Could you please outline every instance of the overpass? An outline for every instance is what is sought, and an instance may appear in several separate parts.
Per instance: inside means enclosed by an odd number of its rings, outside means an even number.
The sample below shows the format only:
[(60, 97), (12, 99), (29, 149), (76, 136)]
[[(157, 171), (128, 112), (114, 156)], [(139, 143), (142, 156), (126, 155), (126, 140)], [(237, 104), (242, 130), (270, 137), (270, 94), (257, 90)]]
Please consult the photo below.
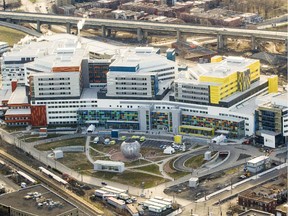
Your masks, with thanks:
[[(256, 39), (262, 40), (283, 41), (287, 44), (288, 38), (287, 32), (278, 32), (272, 31), (230, 28), (196, 26), (185, 24), (178, 24), (164, 23), (141, 21), (106, 19), (88, 18), (85, 22), (85, 28), (101, 28), (103, 37), (111, 35), (111, 29), (129, 31), (137, 31), (137, 38), (140, 42), (145, 36), (146, 38), (148, 32), (171, 32), (177, 34), (177, 40), (181, 39), (182, 34), (192, 34), (213, 35), (217, 37), (218, 49), (224, 48), (227, 37), (234, 38), (250, 38), (252, 42), (252, 49), (255, 49), (257, 45)], [(71, 33), (71, 28), (78, 25), (76, 24), (84, 18), (80, 17), (76, 17), (48, 14), (26, 13), (0, 11), (0, 20), (8, 22), (18, 23), (22, 22), (37, 23), (37, 30), (40, 31), (40, 25), (43, 24), (66, 25), (67, 33)]]
[(1, 21), (0, 22), (0, 26), (2, 26), (10, 28), (21, 31), (28, 34), (33, 36), (40, 37), (42, 34), (38, 32), (33, 29), (31, 29), (24, 27), (20, 25), (12, 24), (14, 23), (9, 23)]

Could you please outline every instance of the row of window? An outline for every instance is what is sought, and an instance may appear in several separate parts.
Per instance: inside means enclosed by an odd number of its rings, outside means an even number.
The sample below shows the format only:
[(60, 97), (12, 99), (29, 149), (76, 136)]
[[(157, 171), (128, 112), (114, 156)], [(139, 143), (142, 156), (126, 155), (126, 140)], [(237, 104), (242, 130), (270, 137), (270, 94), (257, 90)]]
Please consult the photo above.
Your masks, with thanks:
[(174, 67), (167, 67), (169, 68), (165, 68), (151, 71), (152, 72), (160, 72), (170, 70), (174, 70)]
[(49, 119), (61, 119), (72, 118), (76, 118), (76, 116), (49, 116)]
[(93, 100), (91, 101), (59, 101), (43, 102), (37, 102), (37, 104), (71, 104), (86, 103), (97, 103), (97, 101)]
[(71, 92), (40, 92), (39, 95), (71, 95)]
[(60, 78), (38, 78), (38, 81), (46, 81), (55, 80), (53, 81), (62, 80), (70, 80), (70, 78), (68, 77), (64, 78), (62, 77)]
[(127, 82), (116, 82), (116, 85), (147, 85), (147, 83), (141, 83)]
[(119, 80), (147, 80), (147, 78), (138, 78), (132, 77), (134, 78), (126, 77), (117, 77), (114, 79)]
[(69, 90), (72, 88), (68, 87), (57, 87), (59, 88), (55, 87), (57, 88), (39, 88), (39, 90)]
[(182, 98), (194, 99), (199, 100), (208, 100), (208, 98), (206, 97), (199, 97), (187, 95), (182, 95)]
[(61, 83), (39, 83), (39, 86), (43, 86), (52, 85), (70, 85), (70, 82), (63, 82)]
[(5, 117), (5, 120), (28, 120), (31, 118), (29, 117)]
[(20, 71), (24, 71), (24, 68), (11, 68), (5, 67), (7, 68), (3, 68), (3, 72), (6, 71), (4, 72), (9, 72)]
[(87, 107), (97, 107), (97, 105), (89, 105), (91, 106), (87, 105), (72, 105), (68, 106), (69, 105), (65, 106), (50, 106), (47, 108), (72, 108)]
[(117, 95), (147, 95), (147, 92), (116, 92)]
[(76, 111), (50, 111), (47, 113), (51, 114), (55, 114), (68, 113), (76, 113)]
[[(208, 88), (206, 87), (190, 86), (191, 85), (182, 85), (182, 88), (192, 89), (199, 90), (203, 90), (208, 91)], [(175, 87), (178, 87), (178, 84), (176, 83)]]
[(147, 90), (147, 88), (142, 87), (144, 88), (130, 87), (116, 87), (116, 89), (125, 90)]

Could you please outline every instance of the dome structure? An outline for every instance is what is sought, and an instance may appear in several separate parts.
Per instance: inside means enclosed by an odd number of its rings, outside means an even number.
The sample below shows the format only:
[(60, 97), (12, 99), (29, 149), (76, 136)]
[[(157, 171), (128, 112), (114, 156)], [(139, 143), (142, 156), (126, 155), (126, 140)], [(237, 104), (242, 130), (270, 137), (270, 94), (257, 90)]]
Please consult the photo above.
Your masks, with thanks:
[(140, 153), (140, 145), (138, 141), (129, 142), (125, 141), (121, 144), (121, 151), (125, 158), (129, 159), (133, 159), (139, 157)]

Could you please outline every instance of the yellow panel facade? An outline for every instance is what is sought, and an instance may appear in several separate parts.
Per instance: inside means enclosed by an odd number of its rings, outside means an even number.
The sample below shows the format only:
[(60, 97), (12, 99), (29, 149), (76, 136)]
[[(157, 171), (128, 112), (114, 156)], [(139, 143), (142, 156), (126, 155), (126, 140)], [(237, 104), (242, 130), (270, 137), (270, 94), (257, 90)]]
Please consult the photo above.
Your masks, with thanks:
[(223, 57), (218, 55), (211, 58), (211, 63), (220, 62), (222, 61)]
[(220, 98), (220, 86), (210, 86), (210, 103), (215, 104), (219, 104)]
[(214, 77), (210, 76), (200, 76), (200, 78), (199, 78), (201, 82), (206, 82), (219, 83), (221, 84), (225, 82), (225, 78)]
[(277, 93), (278, 91), (278, 77), (279, 76), (275, 75), (268, 78), (268, 92), (271, 93)]
[(248, 67), (250, 70), (250, 78), (251, 82), (255, 80), (256, 79), (260, 78), (260, 61), (258, 60), (256, 61), (248, 66)]

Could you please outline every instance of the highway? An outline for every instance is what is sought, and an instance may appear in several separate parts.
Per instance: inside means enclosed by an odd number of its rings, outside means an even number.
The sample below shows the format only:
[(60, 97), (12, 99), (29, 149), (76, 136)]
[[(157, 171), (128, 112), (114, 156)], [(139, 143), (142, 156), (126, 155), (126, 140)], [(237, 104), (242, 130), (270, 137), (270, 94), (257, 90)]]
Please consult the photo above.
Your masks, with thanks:
[[(209, 35), (218, 35), (234, 37), (246, 37), (250, 38), (253, 37), (261, 39), (276, 40), (287, 40), (288, 36), (287, 32), (280, 32), (260, 30), (229, 28), (210, 27), (202, 26), (195, 26), (187, 24), (178, 24), (164, 23), (141, 21), (124, 20), (108, 19), (103, 19), (89, 18), (86, 19), (84, 28), (96, 28), (103, 27), (112, 29), (131, 30), (151, 31), (172, 32), (189, 33)], [(82, 17), (75, 17), (59, 15), (47, 14), (28, 13), (12, 12), (8, 12), (0, 11), (0, 20), (4, 21), (25, 22), (36, 23), (40, 24), (45, 23), (50, 24), (67, 25), (71, 27), (70, 25), (76, 26), (79, 21), (83, 19)]]
[(72, 192), (68, 190), (63, 186), (44, 176), (38, 171), (34, 169), (7, 153), (2, 150), (0, 150), (0, 156), (12, 164), (16, 165), (18, 167), (22, 170), (25, 171), (32, 176), (36, 178), (53, 189), (54, 190), (59, 194), (64, 197), (64, 198), (69, 199), (76, 204), (81, 211), (87, 215), (91, 216), (98, 215), (103, 215), (103, 212), (94, 206), (83, 199), (79, 197)]

